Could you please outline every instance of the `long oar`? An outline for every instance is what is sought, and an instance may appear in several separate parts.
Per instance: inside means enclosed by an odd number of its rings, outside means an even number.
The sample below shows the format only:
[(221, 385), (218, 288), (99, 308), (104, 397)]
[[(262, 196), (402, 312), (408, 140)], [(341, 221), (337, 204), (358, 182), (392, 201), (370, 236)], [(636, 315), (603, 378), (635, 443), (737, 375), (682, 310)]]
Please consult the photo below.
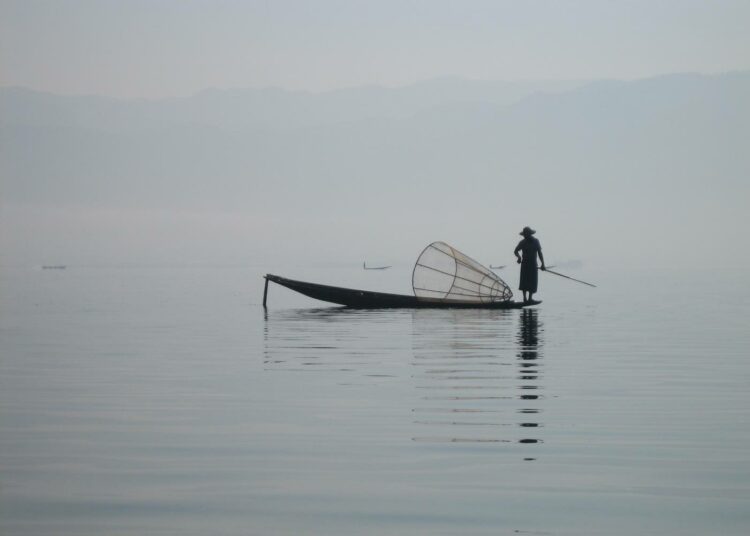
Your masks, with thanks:
[(547, 268), (545, 272), (569, 279), (573, 281), (581, 283), (596, 288), (596, 285), (580, 280), (571, 277), (551, 270)]

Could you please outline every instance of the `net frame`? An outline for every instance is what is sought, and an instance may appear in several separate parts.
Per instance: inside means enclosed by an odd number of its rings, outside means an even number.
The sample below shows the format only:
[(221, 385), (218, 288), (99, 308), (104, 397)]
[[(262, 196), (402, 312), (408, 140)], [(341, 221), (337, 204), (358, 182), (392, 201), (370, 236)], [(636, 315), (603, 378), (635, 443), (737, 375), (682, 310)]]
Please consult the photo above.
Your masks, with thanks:
[[(473, 259), (444, 242), (438, 241), (428, 245), (419, 256), (414, 266), (412, 276), (412, 285), (415, 296), (421, 300), (460, 303), (489, 303), (510, 301), (513, 295), (509, 286), (493, 272)], [(426, 286), (422, 280), (430, 278), (424, 274), (430, 274), (441, 284)]]

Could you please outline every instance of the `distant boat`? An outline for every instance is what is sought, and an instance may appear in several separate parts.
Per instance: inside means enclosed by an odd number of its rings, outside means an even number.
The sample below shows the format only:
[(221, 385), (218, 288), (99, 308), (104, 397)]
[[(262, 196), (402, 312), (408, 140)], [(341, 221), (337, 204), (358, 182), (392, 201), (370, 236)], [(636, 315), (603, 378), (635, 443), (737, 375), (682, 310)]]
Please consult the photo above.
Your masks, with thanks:
[[(490, 265), (489, 268), (494, 270), (498, 270), (503, 269), (508, 265), (504, 265), (496, 266)], [(546, 267), (549, 268), (553, 268), (556, 266), (554, 265), (550, 265)]]
[(389, 268), (392, 266), (386, 266), (368, 267), (366, 266), (366, 262), (364, 262), (363, 265), (363, 269), (368, 270), (384, 270)]
[(56, 270), (62, 270), (66, 269), (66, 265), (44, 265), (43, 264), (42, 269), (47, 270), (55, 269)]

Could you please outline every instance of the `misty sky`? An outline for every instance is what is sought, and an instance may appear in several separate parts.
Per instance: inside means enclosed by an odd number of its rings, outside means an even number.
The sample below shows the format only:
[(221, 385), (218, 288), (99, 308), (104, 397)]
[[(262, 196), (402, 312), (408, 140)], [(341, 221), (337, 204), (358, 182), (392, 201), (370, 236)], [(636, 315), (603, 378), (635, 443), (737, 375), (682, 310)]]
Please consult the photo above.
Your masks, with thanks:
[(672, 72), (715, 73), (750, 67), (750, 2), (742, 0), (602, 1), (382, 1), (254, 1), (129, 0), (69, 1), (1, 0), (0, 5), (0, 84), (22, 86), (59, 93), (98, 94), (125, 97), (153, 97), (187, 95), (208, 87), (224, 88), (278, 86), (291, 89), (321, 90), (368, 84), (401, 85), (437, 76), (452, 75), (483, 79), (556, 79), (637, 78)]
[[(410, 262), (429, 241), (444, 240), (483, 260), (506, 263), (524, 224), (540, 229), (551, 260), (607, 261), (611, 266), (712, 265), (735, 246), (733, 234), (715, 230), (746, 228), (749, 160), (744, 142), (750, 135), (750, 1), (588, 1), (196, 1), (190, 0), (0, 1), (0, 86), (19, 86), (53, 93), (156, 98), (156, 102), (64, 97), (5, 88), (0, 95), (0, 262), (60, 263), (106, 259), (213, 260), (301, 258)], [(258, 90), (201, 92), (206, 89), (271, 87), (322, 92), (314, 94)], [(643, 247), (654, 233), (666, 238), (656, 247)], [(737, 251), (739, 266), (750, 251)]]

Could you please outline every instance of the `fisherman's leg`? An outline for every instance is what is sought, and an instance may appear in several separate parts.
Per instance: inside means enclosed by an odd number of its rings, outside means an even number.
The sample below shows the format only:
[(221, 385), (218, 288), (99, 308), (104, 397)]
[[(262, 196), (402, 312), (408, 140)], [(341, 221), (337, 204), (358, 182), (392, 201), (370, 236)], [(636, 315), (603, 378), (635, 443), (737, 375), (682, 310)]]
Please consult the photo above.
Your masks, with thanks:
[(529, 300), (528, 300), (529, 302), (533, 301), (533, 292), (530, 292), (529, 295)]
[(523, 300), (524, 302), (528, 301), (527, 298), (527, 293), (526, 291), (522, 291), (523, 295)]

